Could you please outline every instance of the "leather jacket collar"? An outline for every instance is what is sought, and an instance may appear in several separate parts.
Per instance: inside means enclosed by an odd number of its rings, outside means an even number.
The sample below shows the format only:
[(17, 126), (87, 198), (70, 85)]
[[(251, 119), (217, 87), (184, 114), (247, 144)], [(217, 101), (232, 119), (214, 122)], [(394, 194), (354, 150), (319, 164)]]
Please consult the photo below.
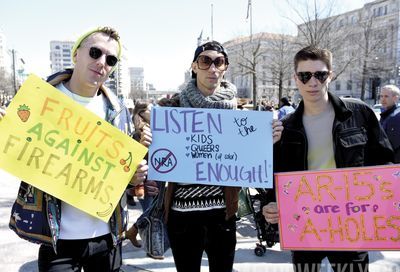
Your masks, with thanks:
[[(328, 98), (330, 102), (331, 102), (335, 112), (335, 118), (342, 122), (343, 121), (347, 119), (352, 115), (352, 111), (348, 108), (341, 98), (329, 92), (328, 93)], [(291, 119), (293, 121), (287, 123), (290, 123), (289, 128), (300, 129), (302, 126), (302, 119), (304, 111), (304, 101), (302, 100), (299, 104), (296, 110), (293, 114), (289, 115), (288, 114), (288, 118), (284, 118), (284, 120), (289, 119), (287, 120)]]

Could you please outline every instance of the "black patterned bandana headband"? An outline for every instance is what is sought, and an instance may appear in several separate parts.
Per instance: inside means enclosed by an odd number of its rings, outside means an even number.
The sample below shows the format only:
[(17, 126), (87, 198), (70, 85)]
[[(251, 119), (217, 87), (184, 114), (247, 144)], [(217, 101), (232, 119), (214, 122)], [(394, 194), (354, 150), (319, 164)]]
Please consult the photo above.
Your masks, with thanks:
[(194, 55), (193, 62), (195, 62), (200, 54), (205, 51), (208, 50), (217, 51), (215, 52), (221, 53), (224, 55), (227, 60), (228, 58), (228, 56), (226, 51), (221, 44), (215, 41), (210, 41), (212, 42), (208, 42), (197, 47), (197, 48)]

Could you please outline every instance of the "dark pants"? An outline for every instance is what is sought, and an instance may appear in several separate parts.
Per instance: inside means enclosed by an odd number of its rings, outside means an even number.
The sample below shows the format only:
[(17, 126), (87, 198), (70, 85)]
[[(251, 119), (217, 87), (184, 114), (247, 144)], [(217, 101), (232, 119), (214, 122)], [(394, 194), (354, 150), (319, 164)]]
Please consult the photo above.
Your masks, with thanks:
[(85, 272), (102, 272), (119, 271), (122, 261), (121, 243), (116, 247), (113, 246), (111, 234), (105, 235), (91, 239), (71, 240), (58, 240), (57, 245), (57, 255), (54, 251), (52, 246), (44, 245), (40, 245), (38, 260), (39, 271), (60, 272), (81, 271), (82, 267)]
[(295, 272), (320, 272), (321, 262), (325, 257), (327, 257), (332, 267), (333, 271), (338, 272), (369, 272), (369, 259), (368, 252), (340, 251), (292, 251), (292, 260)]
[(225, 221), (225, 213), (222, 209), (217, 211), (187, 212), (181, 212), (171, 211), (168, 220), (168, 234), (177, 272), (199, 272), (201, 267), (201, 263), (203, 251), (207, 252), (210, 272), (231, 272), (233, 268), (236, 240), (236, 218)]

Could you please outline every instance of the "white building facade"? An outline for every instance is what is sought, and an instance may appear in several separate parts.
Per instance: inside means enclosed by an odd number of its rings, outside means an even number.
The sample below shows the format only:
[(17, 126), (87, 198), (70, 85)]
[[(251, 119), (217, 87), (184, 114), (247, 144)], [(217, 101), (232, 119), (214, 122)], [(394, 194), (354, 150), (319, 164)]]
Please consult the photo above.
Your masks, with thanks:
[(51, 73), (55, 73), (69, 68), (73, 68), (72, 53), (72, 48), (75, 42), (71, 41), (51, 41), (50, 44), (50, 63)]

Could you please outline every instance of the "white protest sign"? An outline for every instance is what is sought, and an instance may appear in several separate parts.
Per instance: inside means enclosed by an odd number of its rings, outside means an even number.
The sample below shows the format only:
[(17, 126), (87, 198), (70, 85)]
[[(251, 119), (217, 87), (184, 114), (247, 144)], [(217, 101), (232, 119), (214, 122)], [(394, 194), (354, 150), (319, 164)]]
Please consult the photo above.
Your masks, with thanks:
[(273, 171), (272, 148), (273, 144), (272, 135), (272, 112), (267, 112), (186, 108), (153, 107), (151, 115), (151, 127), (153, 135), (153, 141), (149, 150), (149, 179), (153, 180), (212, 185), (264, 188), (272, 188)]

